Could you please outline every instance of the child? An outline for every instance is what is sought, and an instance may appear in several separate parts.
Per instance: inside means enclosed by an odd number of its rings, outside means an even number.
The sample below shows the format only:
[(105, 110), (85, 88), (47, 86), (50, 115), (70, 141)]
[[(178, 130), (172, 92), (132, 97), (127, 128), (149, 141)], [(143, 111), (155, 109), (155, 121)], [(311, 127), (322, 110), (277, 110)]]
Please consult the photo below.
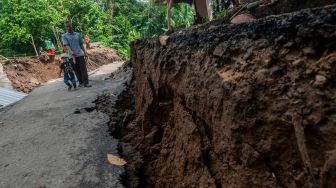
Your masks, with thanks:
[[(64, 82), (68, 87), (69, 92), (72, 88), (72, 87), (73, 86), (76, 91), (77, 89), (76, 82), (72, 63), (70, 62), (66, 53), (62, 53), (64, 54), (61, 54), (62, 64), (61, 62), (60, 68), (59, 77), (61, 77), (62, 70), (64, 73)], [(69, 83), (70, 80), (72, 83), (72, 85)]]
[(44, 50), (43, 47), (39, 47), (39, 53), (38, 51), (39, 58), (42, 63), (47, 63), (49, 59), (48, 60), (48, 55), (47, 54)]

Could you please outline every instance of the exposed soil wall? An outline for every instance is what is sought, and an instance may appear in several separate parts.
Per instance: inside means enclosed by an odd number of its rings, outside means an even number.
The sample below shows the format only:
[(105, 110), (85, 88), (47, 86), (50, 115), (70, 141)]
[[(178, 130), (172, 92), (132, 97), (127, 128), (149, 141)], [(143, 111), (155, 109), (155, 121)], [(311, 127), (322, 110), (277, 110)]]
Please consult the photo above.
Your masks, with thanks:
[(144, 163), (141, 170), (143, 180), (140, 185), (144, 187), (318, 187), (336, 187), (336, 27), (336, 5), (325, 8), (302, 11), (286, 15), (268, 17), (249, 24), (233, 25), (213, 24), (206, 28), (184, 30), (169, 35), (167, 46), (161, 45), (158, 38), (137, 41), (132, 44), (132, 63), (135, 79), (135, 104), (136, 120), (127, 126), (128, 133), (123, 133), (122, 141), (132, 143), (143, 155)]

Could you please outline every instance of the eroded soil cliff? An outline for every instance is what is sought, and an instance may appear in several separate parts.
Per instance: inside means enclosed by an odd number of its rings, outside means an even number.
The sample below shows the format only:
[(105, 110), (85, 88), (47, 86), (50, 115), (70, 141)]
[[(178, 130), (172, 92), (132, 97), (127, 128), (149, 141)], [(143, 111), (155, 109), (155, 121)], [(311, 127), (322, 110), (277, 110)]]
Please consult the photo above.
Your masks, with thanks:
[[(166, 45), (162, 45), (157, 38), (136, 41), (132, 45), (132, 55), (131, 59), (135, 80), (134, 91), (130, 90), (124, 95), (115, 109), (108, 109), (113, 118), (110, 124), (112, 134), (130, 145), (121, 144), (121, 152), (129, 163), (127, 170), (130, 176), (139, 175), (139, 179), (130, 179), (124, 184), (128, 186), (152, 187), (336, 187), (336, 181), (336, 41), (336, 5), (323, 8), (302, 11), (284, 15), (267, 17), (248, 24), (230, 25), (215, 23), (179, 31), (169, 35)], [(139, 159), (129, 152), (129, 148), (138, 150), (143, 157)], [(135, 115), (133, 111), (133, 101), (132, 94), (135, 98)], [(105, 101), (103, 107), (110, 105)]]

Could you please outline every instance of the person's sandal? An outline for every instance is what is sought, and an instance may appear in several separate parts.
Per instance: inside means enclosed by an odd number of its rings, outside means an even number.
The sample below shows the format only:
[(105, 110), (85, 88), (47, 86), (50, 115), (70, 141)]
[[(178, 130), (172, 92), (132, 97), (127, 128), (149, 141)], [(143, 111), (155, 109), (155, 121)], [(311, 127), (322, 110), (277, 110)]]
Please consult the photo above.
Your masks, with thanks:
[(68, 85), (68, 91), (71, 91), (72, 87), (71, 85)]
[(84, 87), (92, 87), (92, 85), (86, 84), (85, 83)]

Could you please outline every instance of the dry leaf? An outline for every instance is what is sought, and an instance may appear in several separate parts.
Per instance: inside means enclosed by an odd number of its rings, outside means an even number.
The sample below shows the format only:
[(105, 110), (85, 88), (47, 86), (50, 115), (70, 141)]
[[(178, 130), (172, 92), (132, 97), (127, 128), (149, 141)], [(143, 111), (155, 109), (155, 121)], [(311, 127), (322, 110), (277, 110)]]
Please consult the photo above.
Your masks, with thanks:
[(107, 96), (115, 96), (115, 94), (111, 91), (110, 90), (107, 94)]
[(126, 161), (123, 159), (118, 157), (111, 154), (107, 154), (107, 158), (110, 164), (116, 165), (118, 166), (122, 166), (126, 164)]

